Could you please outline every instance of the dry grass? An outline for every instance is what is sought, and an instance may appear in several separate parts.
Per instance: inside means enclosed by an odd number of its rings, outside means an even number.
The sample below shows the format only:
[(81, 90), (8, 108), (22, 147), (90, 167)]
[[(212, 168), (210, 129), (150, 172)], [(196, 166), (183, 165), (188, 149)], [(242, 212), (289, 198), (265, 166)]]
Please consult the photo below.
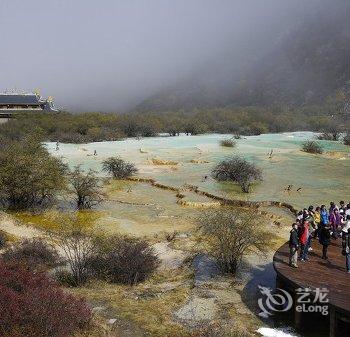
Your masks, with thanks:
[(6, 232), (7, 231), (0, 230), (0, 236), (4, 236), (7, 243), (13, 243), (18, 241), (19, 240), (16, 236)]
[[(55, 230), (59, 229), (62, 225), (62, 218), (71, 214), (74, 214), (69, 212), (48, 211), (40, 214), (35, 214), (27, 212), (17, 212), (13, 214), (19, 221), (23, 223), (34, 227), (44, 231)], [(77, 219), (80, 225), (86, 228), (92, 228), (98, 219), (102, 217), (104, 213), (100, 211), (86, 210), (73, 212)]]
[(223, 147), (230, 147), (232, 148), (236, 146), (236, 142), (232, 139), (225, 139), (220, 141), (220, 145)]
[(131, 322), (137, 329), (145, 331), (149, 335), (156, 337), (170, 336), (176, 332), (185, 331), (183, 327), (173, 319), (173, 312), (187, 302), (190, 294), (190, 280), (192, 275), (188, 269), (184, 269), (160, 271), (155, 274), (147, 281), (132, 287), (124, 285), (110, 284), (100, 281), (93, 281), (86, 286), (81, 288), (69, 289), (75, 294), (83, 296), (91, 303), (96, 306), (103, 306), (107, 309), (98, 314), (106, 319), (115, 318), (119, 320)]
[(72, 337), (122, 337), (119, 332), (113, 330), (111, 326), (106, 324), (105, 320), (100, 317), (95, 315), (92, 320), (90, 327), (88, 329), (74, 333)]
[(115, 318), (119, 317), (132, 322), (152, 336), (157, 337), (161, 337), (169, 335), (176, 331), (180, 331), (184, 328), (173, 320), (172, 315), (173, 311), (185, 303), (189, 295), (189, 287), (183, 286), (178, 286), (168, 291), (162, 292), (152, 288), (149, 283), (133, 287), (109, 284), (101, 282), (93, 282), (87, 287), (73, 289), (73, 292), (83, 296), (92, 303), (104, 303), (108, 311), (102, 314), (108, 318)]
[(110, 179), (107, 184), (104, 185), (105, 190), (107, 195), (109, 195), (114, 192), (128, 190), (128, 189), (133, 187), (138, 182), (128, 181), (130, 180), (126, 180)]

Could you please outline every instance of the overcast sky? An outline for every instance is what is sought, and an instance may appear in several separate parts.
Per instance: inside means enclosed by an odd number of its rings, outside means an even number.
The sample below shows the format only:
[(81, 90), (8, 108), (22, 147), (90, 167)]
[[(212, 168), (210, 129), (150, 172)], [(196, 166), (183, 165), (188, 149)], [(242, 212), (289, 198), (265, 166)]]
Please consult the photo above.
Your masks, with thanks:
[[(322, 0), (98, 0), (0, 0), (0, 91), (16, 87), (20, 90), (33, 90), (39, 87), (43, 95), (53, 95), (57, 106), (75, 111), (89, 110), (116, 111), (129, 108), (163, 88), (187, 77), (205, 67), (217, 67), (222, 62), (239, 63), (246, 49), (247, 55), (252, 52), (251, 46), (258, 46), (255, 52), (265, 45), (273, 44), (301, 15), (309, 10), (311, 4), (322, 4)], [(229, 60), (224, 57), (228, 49)]]

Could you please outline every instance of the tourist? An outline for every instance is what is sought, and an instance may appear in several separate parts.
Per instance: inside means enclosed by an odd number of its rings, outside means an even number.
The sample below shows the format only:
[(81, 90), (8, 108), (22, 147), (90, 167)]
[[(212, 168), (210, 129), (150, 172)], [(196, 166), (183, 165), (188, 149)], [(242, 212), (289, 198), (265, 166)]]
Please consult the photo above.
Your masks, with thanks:
[(323, 251), (322, 259), (323, 259), (327, 260), (328, 258), (327, 253), (328, 247), (330, 243), (331, 236), (330, 227), (328, 223), (326, 224), (322, 223), (321, 226), (321, 228), (319, 232), (319, 241), (323, 248), (322, 253)]
[(307, 252), (312, 250), (311, 245), (312, 241), (312, 237), (318, 237), (319, 243), (323, 246), (322, 253), (322, 259), (328, 260), (327, 252), (332, 237), (336, 238), (342, 235), (343, 239), (342, 241), (343, 245), (342, 253), (346, 258), (346, 263), (348, 273), (350, 268), (350, 203), (346, 204), (346, 207), (344, 201), (340, 201), (340, 208), (337, 207), (334, 202), (330, 202), (329, 214), (325, 205), (315, 207), (315, 210), (311, 204), (308, 208), (298, 212), (295, 223), (293, 223), (290, 233), (289, 244), (290, 249), (289, 264), (292, 267), (297, 267), (296, 261), (298, 258), (298, 249), (300, 246), (300, 261), (305, 261), (309, 260)]
[(59, 142), (57, 140), (56, 145), (56, 151), (59, 151)]
[(317, 206), (314, 213), (314, 217), (315, 231), (314, 236), (317, 237), (318, 235), (320, 225), (321, 221), (321, 217), (320, 210), (321, 210), (319, 206)]
[(308, 216), (309, 218), (309, 213), (307, 209), (305, 207), (303, 210), (302, 220), (305, 221), (307, 221)]
[(298, 254), (299, 243), (298, 236), (298, 227), (297, 223), (293, 223), (292, 228), (292, 229), (290, 232), (290, 236), (289, 243), (290, 251), (289, 264), (291, 267), (298, 268), (297, 264)]
[(314, 207), (313, 206), (309, 206), (308, 211), (307, 209), (308, 214), (305, 218), (305, 221), (307, 221), (309, 225), (308, 227), (309, 233), (307, 245), (308, 246), (308, 250), (311, 251), (313, 250), (311, 246), (312, 244), (312, 239), (315, 233), (315, 229), (314, 216), (315, 212), (313, 210)]
[(345, 216), (346, 217), (348, 215), (350, 215), (350, 203), (348, 203), (346, 207)]
[(333, 209), (338, 209), (338, 208), (335, 204), (334, 202), (330, 202), (329, 214), (330, 214), (335, 210)]
[(331, 213), (330, 211), (329, 220), (330, 224), (333, 234), (334, 239), (338, 238), (339, 234), (339, 230), (341, 226), (341, 222), (342, 218), (340, 214), (339, 215), (339, 210), (336, 208), (335, 207)]
[(321, 219), (321, 223), (325, 225), (329, 223), (329, 216), (325, 205), (323, 205), (321, 206), (320, 215)]
[(346, 220), (342, 220), (342, 232), (343, 232), (347, 233), (349, 228), (350, 228), (350, 215), (347, 215), (345, 219)]
[(296, 220), (297, 222), (301, 223), (303, 219), (303, 211), (299, 211), (297, 215)]
[(342, 239), (342, 255), (344, 255), (346, 260), (346, 268), (348, 273), (350, 273), (350, 217), (348, 214), (347, 219), (347, 220), (345, 224), (342, 229), (342, 234), (343, 232)]
[(299, 229), (299, 233), (300, 251), (301, 249), (300, 256), (301, 254), (300, 260), (303, 261), (309, 260), (308, 255), (308, 246), (309, 232), (308, 227), (309, 229), (309, 223), (306, 221), (304, 221)]
[(340, 201), (340, 203), (339, 212), (342, 217), (346, 216), (345, 215), (346, 208), (345, 203), (344, 201)]
[(98, 151), (94, 150), (94, 156), (97, 156), (97, 152)]

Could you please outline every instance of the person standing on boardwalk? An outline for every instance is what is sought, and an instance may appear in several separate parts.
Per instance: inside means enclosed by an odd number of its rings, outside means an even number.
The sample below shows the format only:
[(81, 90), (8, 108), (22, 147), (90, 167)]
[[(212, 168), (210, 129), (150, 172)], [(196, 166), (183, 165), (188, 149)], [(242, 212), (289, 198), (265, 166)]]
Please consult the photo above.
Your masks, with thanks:
[(342, 229), (342, 255), (344, 255), (346, 260), (346, 265), (347, 273), (350, 273), (350, 214), (349, 216), (348, 214), (347, 219)]
[(317, 206), (315, 210), (314, 216), (315, 230), (315, 237), (318, 237), (319, 231), (320, 230), (321, 216), (320, 212), (321, 210), (319, 206)]
[(348, 203), (346, 207), (344, 216), (347, 217), (345, 216), (350, 215), (350, 203)]
[(292, 228), (292, 229), (290, 232), (290, 236), (289, 243), (290, 251), (289, 264), (291, 267), (298, 268), (297, 264), (298, 254), (299, 243), (298, 236), (298, 227), (297, 223), (293, 223)]
[(308, 245), (308, 251), (312, 251), (313, 250), (311, 246), (312, 244), (312, 239), (315, 233), (315, 227), (316, 229), (314, 216), (315, 216), (314, 208), (313, 206), (309, 206), (308, 210), (308, 214), (306, 218), (305, 219), (308, 223), (309, 225), (308, 230), (309, 228), (309, 233), (307, 245)]
[(336, 208), (335, 207), (331, 213), (330, 211), (329, 220), (333, 234), (334, 239), (335, 238), (338, 238), (341, 224), (341, 219), (342, 219), (338, 209)]
[(323, 252), (322, 259), (328, 260), (327, 253), (328, 247), (330, 243), (331, 238), (330, 227), (328, 224), (329, 223), (325, 224), (321, 223), (321, 228), (319, 232), (319, 241), (320, 243), (323, 247)]
[(330, 202), (329, 214), (330, 214), (335, 210), (333, 209), (338, 209), (337, 205), (333, 202)]
[(309, 223), (306, 221), (304, 221), (299, 229), (299, 240), (300, 244), (301, 254), (300, 260), (303, 261), (309, 260), (308, 255), (308, 244), (309, 232), (308, 227), (309, 229)]
[(339, 212), (342, 217), (346, 216), (345, 215), (346, 209), (345, 203), (344, 201), (340, 201)]
[(329, 216), (325, 205), (322, 205), (321, 208), (320, 212), (321, 222), (324, 226), (325, 225), (329, 223)]

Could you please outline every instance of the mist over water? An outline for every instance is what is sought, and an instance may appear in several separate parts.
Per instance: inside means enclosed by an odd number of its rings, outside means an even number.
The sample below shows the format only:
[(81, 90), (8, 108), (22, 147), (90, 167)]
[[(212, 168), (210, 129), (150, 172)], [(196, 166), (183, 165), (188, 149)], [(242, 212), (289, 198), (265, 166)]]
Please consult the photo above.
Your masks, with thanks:
[(40, 87), (42, 95), (54, 95), (57, 106), (74, 111), (126, 111), (164, 88), (187, 80), (216, 83), (224, 87), (226, 82), (232, 82), (242, 69), (249, 67), (271, 50), (278, 41), (302, 20), (333, 2), (329, 0), (189, 0), (119, 0), (84, 1), (56, 0), (47, 1), (41, 0), (24, 1), (16, 0), (0, 0), (0, 26), (2, 46), (0, 56), (0, 91), (16, 87), (20, 90), (33, 90)]

